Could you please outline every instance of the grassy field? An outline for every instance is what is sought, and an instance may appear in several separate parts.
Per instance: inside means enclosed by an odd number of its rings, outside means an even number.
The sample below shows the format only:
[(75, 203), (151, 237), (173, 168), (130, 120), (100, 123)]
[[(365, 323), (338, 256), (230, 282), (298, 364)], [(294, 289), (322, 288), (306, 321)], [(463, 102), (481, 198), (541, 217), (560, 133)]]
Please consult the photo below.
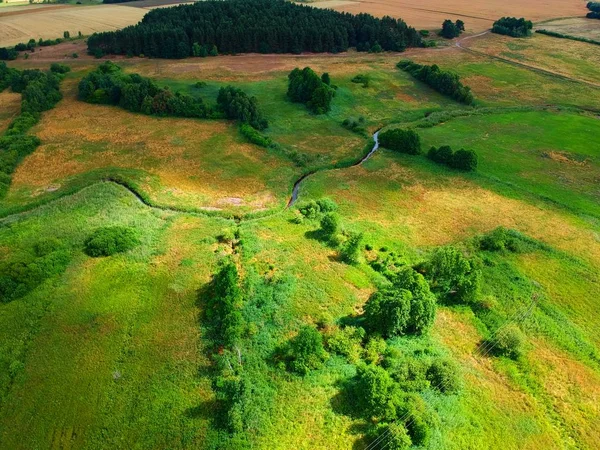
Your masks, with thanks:
[[(369, 296), (387, 281), (370, 263), (377, 258), (394, 258), (394, 265), (424, 263), (439, 246), (454, 245), (472, 258), (482, 276), (476, 304), (440, 304), (430, 333), (386, 340), (390, 352), (418, 360), (441, 356), (453, 360), (462, 388), (446, 396), (429, 387), (417, 395), (431, 419), (427, 449), (570, 448), (593, 449), (600, 438), (600, 339), (598, 313), (600, 265), (599, 153), (594, 143), (600, 130), (597, 114), (577, 110), (600, 105), (599, 89), (448, 47), (414, 50), (402, 55), (251, 55), (169, 61), (132, 58), (117, 61), (128, 71), (153, 78), (158, 84), (214, 102), (219, 88), (231, 84), (256, 97), (271, 126), (264, 133), (281, 146), (268, 150), (245, 142), (235, 123), (219, 120), (150, 117), (113, 107), (82, 103), (75, 98), (78, 80), (100, 62), (76, 59), (61, 88), (65, 98), (30, 131), (41, 139), (41, 145), (18, 165), (7, 197), (0, 202), (0, 268), (32, 260), (41, 266), (40, 243), (58, 241), (65, 266), (14, 300), (0, 304), (0, 449), (69, 449), (130, 448), (151, 449), (244, 448), (219, 424), (222, 400), (216, 397), (220, 358), (228, 349), (214, 348), (202, 293), (221, 263), (232, 260), (247, 284), (245, 301), (260, 299), (243, 337), (265, 345), (263, 380), (270, 388), (268, 421), (246, 432), (252, 449), (385, 449), (386, 441), (369, 447), (369, 419), (355, 415), (345, 389), (358, 364), (333, 352), (323, 366), (302, 377), (284, 369), (278, 354), (303, 325), (318, 325), (324, 333), (358, 319)], [(430, 121), (434, 126), (417, 129), (425, 152), (431, 145), (473, 149), (479, 154), (479, 171), (468, 175), (430, 162), (424, 155), (411, 156), (382, 149), (361, 166), (350, 167), (370, 146), (366, 136), (382, 126), (416, 127)], [(595, 80), (591, 50), (583, 44), (571, 52), (563, 41), (552, 49), (545, 37), (510, 41), (494, 34), (468, 44), (482, 50), (520, 53), (527, 62), (548, 69), (562, 59), (561, 72), (576, 79)], [(308, 171), (317, 171), (300, 185), (298, 204), (327, 197), (336, 203), (343, 231), (364, 233), (358, 264), (343, 263), (337, 246), (321, 238), (318, 219), (301, 218), (297, 208), (285, 208), (294, 180)], [(296, 66), (329, 73), (337, 89), (330, 113), (318, 117), (286, 99), (286, 75)], [(469, 109), (448, 99), (394, 67), (403, 57), (457, 71), (476, 96), (476, 106)], [(86, 238), (99, 227), (128, 226), (139, 233), (139, 245), (124, 253), (92, 259), (84, 251)], [(494, 338), (506, 323), (514, 323), (526, 337), (521, 357), (491, 356), (482, 343)], [(499, 226), (517, 230), (527, 244), (520, 252), (483, 250), (478, 238)], [(19, 95), (0, 92), (0, 131), (18, 111)], [(118, 176), (128, 180), (157, 207), (150, 207), (123, 186), (99, 180)], [(340, 125), (345, 118), (364, 116), (368, 134), (351, 133)], [(262, 211), (265, 217), (231, 220), (209, 215), (220, 213)], [(268, 301), (270, 289), (283, 279), (286, 288), (275, 308)], [(31, 59), (10, 63), (18, 68), (48, 67), (48, 61)], [(370, 77), (369, 88), (350, 81), (359, 73)], [(252, 349), (237, 357), (250, 366)], [(261, 314), (272, 314), (274, 323), (267, 322)], [(11, 208), (24, 211), (5, 217)], [(261, 391), (251, 383), (246, 392)]]

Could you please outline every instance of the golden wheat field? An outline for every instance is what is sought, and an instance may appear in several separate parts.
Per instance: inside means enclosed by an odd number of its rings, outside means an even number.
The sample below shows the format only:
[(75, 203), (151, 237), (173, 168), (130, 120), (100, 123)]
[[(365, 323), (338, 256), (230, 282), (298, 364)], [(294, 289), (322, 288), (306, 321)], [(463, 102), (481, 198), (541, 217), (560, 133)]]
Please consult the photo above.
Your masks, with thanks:
[(547, 0), (542, 3), (534, 2), (524, 2), (520, 0), (496, 0), (481, 2), (476, 2), (468, 0), (453, 0), (440, 3), (435, 0), (408, 0), (336, 1), (311, 2), (311, 6), (328, 8), (353, 13), (369, 13), (380, 17), (386, 15), (401, 18), (410, 25), (417, 28), (428, 29), (439, 28), (445, 19), (463, 20), (468, 31), (480, 31), (490, 28), (493, 22), (503, 16), (523, 16), (534, 21), (557, 17), (581, 16), (585, 15), (586, 10), (584, 2), (577, 0)]
[[(0, 14), (0, 47), (14, 45), (21, 42), (26, 42), (30, 39), (55, 39), (63, 36), (64, 31), (69, 31), (73, 36), (80, 32), (85, 35), (101, 31), (115, 30), (138, 22), (148, 11), (144, 9), (117, 5), (99, 5), (95, 6), (54, 8), (33, 8), (25, 7), (21, 10), (14, 10), (9, 13)], [(19, 11), (27, 12), (15, 14)]]

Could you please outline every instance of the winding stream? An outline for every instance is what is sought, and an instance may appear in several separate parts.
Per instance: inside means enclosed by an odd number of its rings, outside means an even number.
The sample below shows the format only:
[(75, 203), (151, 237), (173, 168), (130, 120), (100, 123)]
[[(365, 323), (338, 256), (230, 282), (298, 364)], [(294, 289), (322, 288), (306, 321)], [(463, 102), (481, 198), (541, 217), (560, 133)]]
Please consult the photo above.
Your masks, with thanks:
[[(299, 190), (301, 183), (307, 178), (317, 172), (317, 170), (314, 170), (305, 174), (296, 181), (293, 188), (292, 192), (291, 197), (287, 205), (288, 208), (292, 206), (296, 202), (298, 198)], [(348, 167), (353, 167), (358, 166), (362, 164), (366, 161), (378, 150), (379, 146), (379, 142), (378, 137), (380, 130), (377, 130), (372, 137), (373, 137), (374, 143), (373, 148), (360, 160)]]

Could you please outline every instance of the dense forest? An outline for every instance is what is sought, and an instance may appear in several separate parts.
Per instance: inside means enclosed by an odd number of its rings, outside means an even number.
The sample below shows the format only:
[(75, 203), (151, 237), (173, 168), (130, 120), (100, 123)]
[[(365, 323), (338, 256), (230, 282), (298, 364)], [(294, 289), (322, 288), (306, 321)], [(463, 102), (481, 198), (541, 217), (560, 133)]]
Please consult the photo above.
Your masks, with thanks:
[(304, 6), (281, 0), (233, 0), (225, 2), (210, 0), (192, 4), (151, 10), (139, 24), (116, 31), (93, 34), (88, 40), (88, 51), (99, 56), (105, 53), (114, 54), (142, 55), (163, 58), (183, 58), (193, 55), (193, 46), (216, 47), (220, 53), (230, 54), (256, 52), (265, 53), (342, 52), (353, 46), (363, 52), (375, 47), (391, 51), (402, 51), (406, 48), (423, 45), (418, 32), (401, 20), (385, 17), (380, 19), (367, 14), (355, 15)]
[(458, 75), (452, 72), (442, 70), (436, 65), (431, 66), (418, 64), (408, 60), (402, 60), (396, 66), (421, 81), (425, 83), (442, 94), (450, 97), (459, 102), (469, 105), (474, 104), (474, 98), (469, 87), (465, 86), (461, 83)]

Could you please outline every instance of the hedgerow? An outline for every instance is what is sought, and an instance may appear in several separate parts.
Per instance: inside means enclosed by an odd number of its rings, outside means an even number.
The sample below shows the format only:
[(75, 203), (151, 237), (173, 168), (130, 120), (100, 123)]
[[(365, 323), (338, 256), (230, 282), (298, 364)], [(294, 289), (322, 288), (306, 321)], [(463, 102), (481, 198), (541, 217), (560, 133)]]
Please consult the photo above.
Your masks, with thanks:
[(459, 102), (469, 105), (474, 104), (474, 98), (469, 87), (465, 86), (461, 83), (458, 75), (452, 72), (442, 70), (436, 65), (431, 66), (418, 64), (408, 60), (402, 60), (397, 65), (397, 67), (413, 76), (417, 79), (425, 83), (442, 94), (450, 97)]

